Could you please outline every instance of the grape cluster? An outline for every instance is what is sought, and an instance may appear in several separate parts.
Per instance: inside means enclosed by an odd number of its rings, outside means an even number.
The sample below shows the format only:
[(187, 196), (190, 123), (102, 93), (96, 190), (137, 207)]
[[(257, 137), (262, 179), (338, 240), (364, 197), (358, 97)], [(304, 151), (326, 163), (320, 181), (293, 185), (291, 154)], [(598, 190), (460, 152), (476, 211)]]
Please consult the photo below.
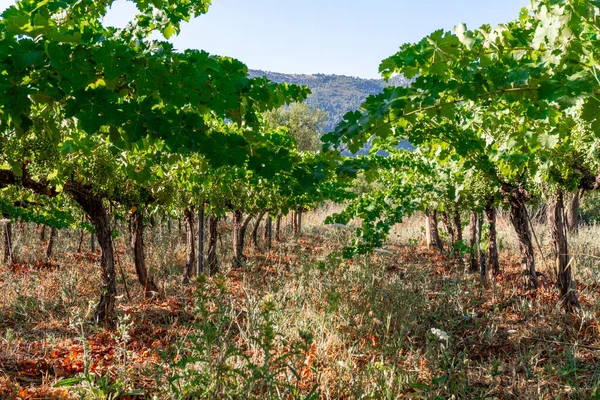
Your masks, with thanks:
[(89, 164), (86, 169), (88, 170), (89, 174), (89, 178), (95, 181), (100, 184), (104, 184), (109, 182), (113, 180), (114, 176), (114, 168), (113, 161), (110, 156), (104, 153), (100, 153), (88, 159)]
[(53, 167), (58, 161), (60, 156), (59, 142), (49, 135), (42, 133), (30, 136), (27, 140), (26, 149), (31, 153), (37, 165), (45, 167)]
[(167, 204), (171, 203), (173, 199), (177, 198), (177, 189), (175, 184), (167, 182), (160, 187), (156, 189), (154, 194), (157, 201), (162, 204)]
[(113, 155), (103, 147), (94, 149), (92, 153), (83, 155), (77, 162), (77, 175), (91, 185), (94, 191), (101, 192), (109, 196), (113, 194), (120, 183), (118, 179), (119, 174), (117, 168)]

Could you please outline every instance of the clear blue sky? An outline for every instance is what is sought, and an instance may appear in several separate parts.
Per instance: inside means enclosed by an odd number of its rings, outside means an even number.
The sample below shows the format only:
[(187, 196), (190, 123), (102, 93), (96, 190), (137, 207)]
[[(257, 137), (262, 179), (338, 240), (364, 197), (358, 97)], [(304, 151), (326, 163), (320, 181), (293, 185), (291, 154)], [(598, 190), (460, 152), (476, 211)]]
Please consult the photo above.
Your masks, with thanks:
[[(530, 0), (278, 0), (214, 0), (209, 13), (184, 25), (179, 36), (171, 39), (177, 49), (198, 48), (217, 54), (230, 56), (245, 62), (250, 68), (289, 73), (320, 73), (350, 75), (370, 78), (377, 77), (378, 66), (381, 60), (395, 53), (402, 43), (417, 41), (437, 28), (451, 29), (457, 24), (463, 22), (469, 27), (477, 27), (485, 23), (494, 25), (517, 18), (520, 8), (530, 4)], [(120, 26), (134, 14), (134, 5), (123, 0), (119, 0), (106, 18), (106, 24)], [(0, 8), (4, 9), (15, 1), (0, 0)]]

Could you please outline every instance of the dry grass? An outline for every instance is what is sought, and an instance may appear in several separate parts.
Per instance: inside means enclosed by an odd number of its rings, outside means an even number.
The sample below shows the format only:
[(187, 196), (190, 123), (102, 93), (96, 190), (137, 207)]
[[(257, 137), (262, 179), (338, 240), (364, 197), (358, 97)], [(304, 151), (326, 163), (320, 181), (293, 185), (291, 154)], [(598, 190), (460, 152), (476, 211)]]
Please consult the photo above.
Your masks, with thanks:
[[(289, 238), (266, 255), (250, 253), (244, 270), (228, 270), (229, 236), (224, 229), (221, 244), (224, 277), (186, 288), (180, 283), (184, 258), (184, 238), (175, 224), (171, 233), (155, 228), (148, 236), (148, 262), (161, 288), (161, 296), (145, 300), (134, 279), (134, 270), (124, 236), (116, 240), (119, 264), (118, 328), (107, 330), (86, 324), (99, 293), (98, 254), (75, 254), (79, 235), (61, 232), (56, 260), (48, 266), (35, 262), (44, 252), (34, 226), (16, 228), (17, 259), (27, 261), (15, 267), (0, 267), (0, 333), (0, 398), (95, 398), (92, 389), (75, 390), (51, 389), (54, 384), (65, 377), (80, 376), (87, 365), (95, 375), (94, 386), (101, 387), (100, 376), (106, 374), (116, 393), (115, 381), (122, 390), (140, 389), (159, 398), (183, 398), (191, 386), (212, 387), (203, 398), (305, 398), (311, 391), (323, 399), (445, 398), (586, 399), (599, 396), (600, 376), (599, 286), (597, 227), (587, 227), (571, 240), (582, 307), (576, 315), (566, 317), (559, 309), (552, 274), (548, 270), (549, 286), (533, 293), (523, 289), (515, 241), (505, 220), (500, 221), (502, 277), (486, 284), (465, 272), (464, 264), (452, 262), (422, 247), (421, 219), (415, 217), (396, 228), (387, 248), (392, 252), (346, 262), (335, 253), (351, 239), (351, 230), (319, 225), (331, 208), (307, 215), (305, 236), (297, 241)], [(542, 252), (549, 261), (544, 226), (535, 226)], [(220, 381), (217, 389), (205, 382)], [(548, 260), (540, 269), (551, 268)]]

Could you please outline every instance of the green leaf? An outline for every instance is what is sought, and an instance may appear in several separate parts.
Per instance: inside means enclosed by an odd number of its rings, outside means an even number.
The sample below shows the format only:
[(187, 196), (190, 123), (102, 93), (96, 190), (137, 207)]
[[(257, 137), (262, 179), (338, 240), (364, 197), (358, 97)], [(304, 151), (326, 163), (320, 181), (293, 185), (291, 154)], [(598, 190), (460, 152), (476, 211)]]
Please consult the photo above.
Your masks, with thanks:
[(454, 30), (460, 42), (469, 50), (471, 50), (476, 42), (475, 38), (474, 38), (472, 33), (468, 31), (466, 25), (464, 23), (457, 25), (454, 29)]
[(591, 128), (593, 133), (595, 133), (596, 137), (600, 136), (600, 100), (595, 98), (591, 98), (587, 100), (582, 109), (582, 118), (587, 122), (591, 124)]
[(166, 39), (170, 39), (170, 37), (177, 33), (177, 30), (174, 24), (172, 23), (168, 23), (162, 31), (163, 34)]
[(544, 147), (548, 149), (552, 149), (556, 147), (558, 144), (560, 140), (560, 136), (558, 134), (554, 135), (544, 132), (545, 133), (541, 133), (538, 137), (539, 143)]
[(82, 377), (73, 377), (75, 378), (70, 378), (64, 379), (56, 383), (54, 386), (55, 387), (73, 386), (86, 381), (86, 379)]

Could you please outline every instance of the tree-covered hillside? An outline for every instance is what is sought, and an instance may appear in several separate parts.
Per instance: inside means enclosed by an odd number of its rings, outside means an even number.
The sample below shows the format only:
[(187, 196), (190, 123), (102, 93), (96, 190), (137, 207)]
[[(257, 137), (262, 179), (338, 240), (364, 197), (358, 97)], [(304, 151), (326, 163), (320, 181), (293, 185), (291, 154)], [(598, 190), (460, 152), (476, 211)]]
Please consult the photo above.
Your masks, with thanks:
[[(358, 109), (359, 107), (369, 95), (380, 93), (388, 84), (383, 79), (367, 79), (338, 75), (317, 74), (313, 75), (303, 74), (287, 74), (256, 70), (250, 70), (250, 77), (265, 76), (270, 80), (276, 82), (284, 82), (308, 86), (312, 92), (307, 101), (311, 105), (315, 106), (328, 113), (329, 118), (324, 127), (326, 131), (332, 131), (337, 124), (347, 112)], [(401, 76), (391, 78), (389, 85), (400, 86), (407, 86), (410, 81)]]

